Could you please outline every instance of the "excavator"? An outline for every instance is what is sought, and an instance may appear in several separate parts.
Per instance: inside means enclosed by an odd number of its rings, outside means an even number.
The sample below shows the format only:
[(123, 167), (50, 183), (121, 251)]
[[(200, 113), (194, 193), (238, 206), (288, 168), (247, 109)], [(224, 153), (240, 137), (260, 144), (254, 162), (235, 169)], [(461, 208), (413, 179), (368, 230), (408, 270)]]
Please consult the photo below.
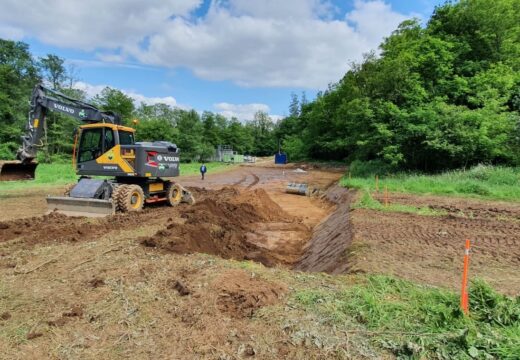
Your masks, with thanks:
[(83, 124), (74, 132), (73, 165), (79, 178), (78, 182), (67, 189), (64, 196), (47, 196), (48, 211), (55, 211), (75, 216), (105, 216), (121, 212), (136, 212), (142, 210), (145, 204), (162, 202), (175, 206), (182, 202), (193, 204), (195, 200), (189, 191), (173, 180), (179, 175), (180, 150), (175, 144), (166, 141), (144, 142), (135, 142), (135, 129), (122, 125), (121, 117), (115, 113), (101, 110), (94, 106), (38, 84), (34, 88), (31, 99), (29, 117), (25, 133), (22, 137), (22, 144), (16, 155), (17, 160), (0, 162), (0, 181), (19, 180), (31, 180), (35, 178), (35, 171), (38, 164), (36, 160), (37, 152), (43, 145), (44, 125), (49, 112), (62, 113), (78, 120)]

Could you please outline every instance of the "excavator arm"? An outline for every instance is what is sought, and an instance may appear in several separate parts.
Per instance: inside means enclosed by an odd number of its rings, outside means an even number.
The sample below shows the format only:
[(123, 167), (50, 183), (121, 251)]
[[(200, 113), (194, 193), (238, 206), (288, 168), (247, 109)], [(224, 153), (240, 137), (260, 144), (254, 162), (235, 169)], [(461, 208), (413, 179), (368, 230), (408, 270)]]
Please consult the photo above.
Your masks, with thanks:
[(72, 98), (66, 95), (54, 90), (46, 88), (41, 84), (37, 84), (33, 90), (30, 105), (30, 109), (28, 122), (26, 126), (26, 132), (22, 137), (22, 145), (18, 150), (16, 155), (17, 161), (12, 161), (0, 162), (0, 181), (13, 180), (23, 180), (34, 179), (34, 175), (37, 164), (34, 160), (36, 157), (38, 149), (43, 145), (42, 140), (44, 132), (46, 118), (49, 111), (61, 113), (67, 115), (85, 123), (97, 123), (101, 122), (121, 125), (121, 118), (115, 113), (102, 111), (90, 104)]
[(22, 145), (17, 153), (17, 159), (24, 163), (31, 162), (36, 156), (37, 150), (42, 144), (42, 138), (44, 130), (44, 125), (48, 111), (56, 112), (64, 114), (83, 122), (90, 123), (106, 122), (116, 124), (121, 124), (120, 116), (111, 112), (104, 112), (89, 104), (69, 97), (57, 91), (46, 88), (40, 84), (34, 88), (31, 100), (31, 108), (29, 116), (29, 120), (26, 127), (26, 134), (22, 136)]

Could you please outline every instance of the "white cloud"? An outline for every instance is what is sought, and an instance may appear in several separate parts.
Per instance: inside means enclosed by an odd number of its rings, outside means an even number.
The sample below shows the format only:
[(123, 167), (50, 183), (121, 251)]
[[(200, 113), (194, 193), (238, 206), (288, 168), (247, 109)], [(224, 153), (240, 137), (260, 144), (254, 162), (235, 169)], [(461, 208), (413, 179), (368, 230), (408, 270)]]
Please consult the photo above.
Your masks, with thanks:
[[(236, 117), (238, 120), (243, 121), (253, 120), (254, 116), (256, 112), (261, 111), (265, 112), (269, 114), (270, 109), (268, 105), (264, 104), (257, 103), (245, 104), (234, 104), (223, 102), (214, 104), (214, 108), (216, 112), (228, 118)], [(277, 115), (269, 115), (274, 121), (278, 121), (283, 116)]]
[(91, 0), (87, 1), (81, 0), (29, 0), (25, 1), (15, 0), (1, 0), (0, 23), (5, 24), (10, 27), (22, 29), (27, 36), (34, 36), (47, 43), (58, 46), (91, 50), (98, 48), (106, 48), (110, 49), (132, 47), (136, 47), (143, 38), (156, 32), (173, 16), (186, 16), (200, 5), (203, 0)]
[(356, 30), (372, 43), (381, 41), (382, 34), (389, 35), (392, 31), (396, 29), (397, 25), (411, 16), (406, 16), (393, 12), (389, 5), (380, 1), (371, 1), (367, 2), (359, 0), (355, 0), (355, 9), (347, 14), (345, 18), (355, 24)]
[[(144, 95), (131, 91), (120, 89), (122, 92), (133, 99), (136, 106), (138, 106), (142, 103), (149, 105), (157, 104), (159, 103), (166, 104), (172, 107), (178, 106), (177, 102), (175, 98), (171, 96), (163, 97), (148, 97)], [(87, 83), (79, 81), (74, 84), (73, 87), (80, 90), (84, 91), (87, 95), (87, 97), (91, 98), (102, 92), (101, 91), (109, 85), (94, 85)]]
[(328, 83), (337, 81), (347, 71), (349, 62), (360, 60), (363, 53), (376, 49), (382, 39), (395, 29), (400, 22), (409, 17), (395, 11), (382, 0), (355, 0), (351, 11), (343, 14), (328, 0), (265, 0), (261, 1), (241, 0), (213, 0), (206, 15), (196, 19), (190, 14), (201, 5), (202, 0), (158, 0), (145, 2), (140, 0), (95, 0), (91, 1), (69, 0), (3, 0), (0, 22), (14, 36), (34, 36), (47, 43), (59, 46), (94, 51), (101, 61), (124, 62), (129, 58), (144, 64), (173, 68), (184, 67), (191, 69), (198, 77), (209, 80), (230, 80), (243, 86), (324, 88)]
[(142, 62), (163, 66), (189, 66), (199, 78), (213, 80), (231, 80), (242, 86), (288, 86), (314, 88), (323, 88), (329, 83), (338, 81), (348, 68), (349, 62), (360, 60), (363, 53), (376, 49), (383, 37), (388, 35), (406, 17), (394, 11), (382, 1), (355, 1), (353, 10), (345, 15), (346, 20), (326, 20), (333, 11), (328, 2), (309, 0), (291, 0), (283, 2), (268, 0), (261, 3), (243, 0), (230, 0), (224, 5), (215, 2), (205, 18), (195, 21), (177, 17), (161, 32), (153, 35), (148, 40), (146, 49), (139, 49), (132, 54)]

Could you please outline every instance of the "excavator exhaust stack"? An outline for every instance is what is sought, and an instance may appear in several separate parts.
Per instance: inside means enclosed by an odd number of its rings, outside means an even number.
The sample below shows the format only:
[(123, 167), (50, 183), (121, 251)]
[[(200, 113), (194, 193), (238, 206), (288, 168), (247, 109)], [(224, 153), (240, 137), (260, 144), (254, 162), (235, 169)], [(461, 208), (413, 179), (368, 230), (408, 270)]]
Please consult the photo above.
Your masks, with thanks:
[(0, 181), (32, 180), (36, 179), (35, 178), (35, 173), (38, 163), (34, 162), (27, 163), (23, 163), (19, 161), (0, 161)]

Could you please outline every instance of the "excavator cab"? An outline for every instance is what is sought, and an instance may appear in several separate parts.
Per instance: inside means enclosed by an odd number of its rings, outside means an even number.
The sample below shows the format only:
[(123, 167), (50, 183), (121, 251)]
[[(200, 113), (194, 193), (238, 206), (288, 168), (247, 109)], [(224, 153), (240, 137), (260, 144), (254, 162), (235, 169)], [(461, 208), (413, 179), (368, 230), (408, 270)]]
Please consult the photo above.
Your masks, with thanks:
[(134, 139), (135, 129), (119, 125), (104, 123), (96, 123), (81, 126), (75, 138), (75, 145), (73, 157), (76, 171), (78, 175), (95, 176), (125, 176), (134, 175), (135, 171), (134, 167), (135, 161)]

